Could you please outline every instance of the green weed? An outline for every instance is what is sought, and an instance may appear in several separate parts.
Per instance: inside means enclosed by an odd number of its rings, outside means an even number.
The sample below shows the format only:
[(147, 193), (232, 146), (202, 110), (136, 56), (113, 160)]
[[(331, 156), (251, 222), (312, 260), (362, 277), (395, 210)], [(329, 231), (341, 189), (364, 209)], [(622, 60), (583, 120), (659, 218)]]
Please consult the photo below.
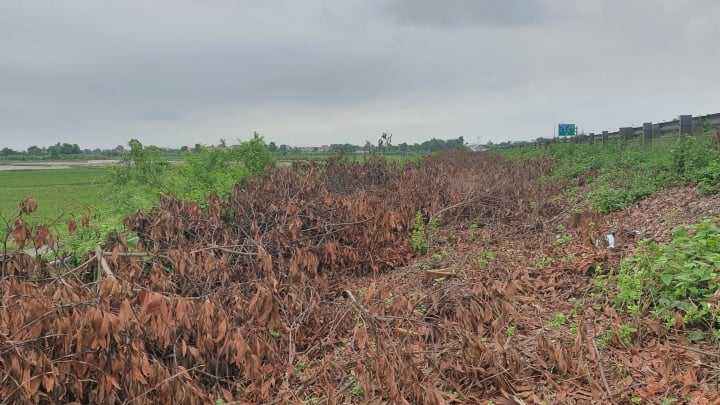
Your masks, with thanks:
[(423, 255), (427, 253), (430, 247), (431, 240), (437, 232), (438, 224), (438, 220), (435, 216), (429, 220), (427, 224), (425, 216), (422, 212), (417, 211), (414, 218), (411, 240), (411, 246), (417, 255)]
[(364, 395), (364, 391), (358, 380), (354, 370), (353, 369), (350, 373), (350, 380), (354, 383), (350, 390), (351, 393), (356, 396), (363, 397)]
[(550, 322), (545, 325), (546, 327), (551, 329), (555, 329), (559, 328), (559, 327), (567, 324), (568, 320), (566, 315), (562, 313), (557, 313), (554, 317)]
[[(612, 140), (605, 146), (598, 143), (592, 144), (555, 143), (546, 148), (529, 147), (525, 148), (510, 148), (498, 152), (511, 158), (524, 159), (543, 156), (551, 158), (558, 165), (551, 180), (568, 182), (568, 194), (576, 203), (586, 199), (594, 209), (602, 213), (625, 209), (629, 205), (661, 189), (678, 184), (690, 184), (697, 185), (699, 194), (713, 194), (720, 191), (720, 155), (707, 134), (701, 134), (693, 136), (687, 135), (657, 139), (647, 146), (636, 140)], [(578, 185), (584, 186), (587, 190), (587, 195), (578, 195)]]
[(541, 269), (546, 267), (554, 263), (554, 259), (551, 257), (541, 257), (537, 262), (537, 267)]
[(617, 291), (614, 302), (617, 306), (626, 308), (634, 315), (639, 317), (649, 312), (670, 325), (675, 324), (675, 313), (680, 313), (684, 323), (690, 326), (715, 329), (718, 318), (718, 310), (707, 302), (720, 288), (720, 229), (714, 220), (706, 220), (699, 224), (674, 228), (671, 243), (661, 245), (648, 241), (642, 241), (635, 256), (625, 259), (622, 263), (616, 279)]

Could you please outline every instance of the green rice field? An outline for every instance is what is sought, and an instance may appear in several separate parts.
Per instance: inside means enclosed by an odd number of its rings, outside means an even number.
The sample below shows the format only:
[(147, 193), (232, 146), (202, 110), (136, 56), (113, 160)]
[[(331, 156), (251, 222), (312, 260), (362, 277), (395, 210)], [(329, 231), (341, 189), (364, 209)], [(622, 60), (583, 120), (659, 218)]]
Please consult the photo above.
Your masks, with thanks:
[(0, 230), (4, 230), (7, 222), (11, 222), (19, 212), (19, 202), (26, 198), (31, 197), (37, 200), (37, 211), (26, 217), (27, 221), (31, 223), (45, 222), (57, 224), (57, 229), (63, 229), (68, 220), (77, 215), (87, 214), (89, 209), (93, 217), (107, 206), (107, 200), (109, 173), (108, 168), (88, 167), (74, 168), (22, 170), (12, 170), (0, 171)]

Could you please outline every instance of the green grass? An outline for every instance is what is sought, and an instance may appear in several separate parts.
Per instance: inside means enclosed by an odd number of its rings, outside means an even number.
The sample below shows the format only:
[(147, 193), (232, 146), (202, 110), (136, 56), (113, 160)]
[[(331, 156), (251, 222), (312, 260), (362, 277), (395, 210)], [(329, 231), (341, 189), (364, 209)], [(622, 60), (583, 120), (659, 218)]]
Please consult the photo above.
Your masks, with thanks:
[(548, 157), (556, 163), (556, 169), (553, 177), (560, 180), (570, 180), (570, 184), (585, 187), (586, 195), (582, 198), (587, 198), (593, 208), (602, 213), (624, 209), (631, 204), (665, 188), (678, 185), (697, 185), (699, 194), (710, 194), (720, 192), (720, 157), (707, 133), (694, 136), (669, 136), (653, 140), (650, 144), (644, 145), (641, 140), (610, 140), (606, 146), (597, 142), (593, 144), (556, 143), (546, 147), (531, 146), (502, 150), (498, 152), (510, 158), (521, 159), (541, 156)]
[[(0, 171), (0, 215), (8, 222), (17, 215), (19, 202), (25, 198), (32, 197), (38, 201), (38, 210), (25, 218), (32, 224), (41, 222), (58, 223), (54, 230), (66, 235), (65, 227), (68, 220), (72, 219), (73, 215), (87, 214), (89, 208), (94, 216), (104, 211), (107, 206), (106, 198), (107, 190), (106, 185), (109, 181), (109, 171), (105, 168), (94, 168), (85, 167), (81, 168), (36, 170), (20, 170)], [(5, 221), (0, 221), (0, 232), (5, 233)]]

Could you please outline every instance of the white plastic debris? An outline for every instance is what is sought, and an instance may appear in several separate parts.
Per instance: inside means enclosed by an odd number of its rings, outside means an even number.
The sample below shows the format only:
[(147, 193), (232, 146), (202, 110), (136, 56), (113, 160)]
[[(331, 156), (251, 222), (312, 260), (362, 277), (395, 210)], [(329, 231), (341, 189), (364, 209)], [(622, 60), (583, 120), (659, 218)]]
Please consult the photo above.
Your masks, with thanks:
[(611, 233), (606, 235), (605, 236), (604, 238), (607, 243), (608, 247), (608, 248), (612, 249), (615, 248), (615, 238), (613, 234)]

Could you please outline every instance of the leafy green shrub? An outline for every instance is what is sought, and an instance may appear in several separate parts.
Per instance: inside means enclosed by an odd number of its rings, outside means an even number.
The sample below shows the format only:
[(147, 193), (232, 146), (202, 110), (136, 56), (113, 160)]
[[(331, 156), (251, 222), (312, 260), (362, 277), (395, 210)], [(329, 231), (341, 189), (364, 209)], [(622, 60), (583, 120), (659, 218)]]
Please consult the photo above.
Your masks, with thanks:
[(551, 144), (548, 148), (529, 147), (504, 149), (498, 152), (510, 158), (523, 159), (540, 156), (549, 156), (555, 163), (555, 171), (552, 178), (559, 181), (570, 180), (571, 187), (581, 186), (586, 188), (591, 206), (602, 213), (625, 209), (630, 204), (642, 199), (663, 188), (679, 184), (697, 184), (699, 194), (712, 194), (720, 191), (720, 156), (709, 137), (704, 135), (693, 136), (684, 135), (679, 137), (662, 138), (645, 145), (638, 141), (617, 139), (611, 140), (604, 146), (600, 143), (588, 144), (580, 144), (559, 142)]
[(701, 195), (711, 195), (720, 192), (720, 158), (716, 158), (708, 163), (708, 165), (699, 169), (695, 172), (698, 189), (698, 193)]
[(161, 150), (154, 146), (143, 146), (140, 141), (133, 139), (128, 142), (130, 148), (129, 152), (120, 157), (118, 164), (111, 168), (111, 184), (110, 182), (112, 204), (108, 204), (116, 209), (115, 215), (122, 215), (137, 210), (151, 207), (157, 201), (157, 192), (169, 192), (172, 172), (172, 166), (168, 159), (164, 157)]
[(268, 150), (262, 137), (255, 132), (252, 139), (235, 146), (199, 147), (184, 154), (182, 161), (172, 163), (164, 156), (159, 148), (152, 146), (143, 146), (138, 140), (129, 141), (130, 151), (120, 159), (120, 163), (112, 169), (112, 206), (117, 207), (117, 215), (124, 215), (137, 210), (151, 208), (157, 201), (159, 193), (171, 193), (183, 199), (188, 199), (204, 204), (206, 195), (215, 194), (222, 196), (230, 192), (234, 185), (251, 176), (263, 172), (274, 160), (273, 155)]
[(423, 255), (427, 253), (430, 247), (430, 242), (433, 236), (437, 233), (438, 219), (434, 217), (430, 219), (427, 225), (425, 216), (422, 212), (417, 211), (414, 218), (411, 241), (411, 246), (417, 255)]
[(604, 186), (590, 193), (590, 197), (593, 207), (601, 213), (608, 213), (617, 210), (623, 209), (627, 206), (628, 200), (623, 192)]
[(645, 197), (662, 188), (670, 181), (666, 174), (670, 168), (669, 147), (666, 142), (659, 142), (644, 146), (641, 142), (618, 139), (609, 141), (605, 146), (599, 143), (590, 144), (556, 143), (547, 148), (524, 148), (523, 152), (510, 150), (502, 154), (515, 158), (525, 158), (540, 154), (551, 157), (556, 164), (556, 169), (552, 177), (556, 180), (573, 180), (570, 187), (585, 186), (589, 188), (587, 197), (594, 208), (603, 213), (624, 209), (630, 204)]
[(684, 183), (698, 183), (708, 173), (706, 169), (713, 162), (717, 162), (718, 158), (718, 154), (709, 138), (705, 137), (699, 137), (688, 135), (683, 135), (677, 138), (671, 149), (672, 163), (672, 168), (675, 175)]
[(669, 324), (673, 324), (676, 311), (681, 314), (684, 322), (691, 326), (708, 326), (715, 329), (719, 309), (708, 306), (708, 300), (720, 289), (720, 277), (717, 272), (720, 267), (720, 227), (711, 219), (696, 225), (676, 227), (673, 231), (672, 241), (662, 246), (651, 241), (641, 241), (639, 252), (634, 256), (626, 259), (622, 262), (617, 279), (618, 294), (615, 298), (616, 305), (626, 307), (636, 316), (640, 316), (649, 311), (655, 316)]
[(606, 213), (624, 209), (629, 205), (648, 196), (658, 189), (651, 184), (644, 184), (625, 189), (617, 189), (607, 186), (603, 186), (589, 193), (591, 204), (599, 213)]
[(411, 243), (412, 247), (416, 254), (421, 255), (426, 254), (429, 248), (429, 243), (426, 237), (425, 217), (421, 211), (417, 211), (414, 218)]
[(234, 147), (203, 147), (195, 153), (187, 152), (184, 156), (184, 163), (175, 170), (179, 173), (171, 190), (181, 198), (188, 199), (202, 203), (206, 195), (214, 194), (223, 195), (229, 193), (233, 186), (240, 181), (263, 171), (267, 165), (273, 161), (273, 156), (266, 147), (262, 137), (255, 132), (253, 139)]
[(714, 156), (713, 160), (710, 160), (705, 166), (696, 168), (687, 177), (687, 181), (697, 184), (697, 188), (698, 194), (703, 195), (717, 194), (720, 190), (720, 156)]

